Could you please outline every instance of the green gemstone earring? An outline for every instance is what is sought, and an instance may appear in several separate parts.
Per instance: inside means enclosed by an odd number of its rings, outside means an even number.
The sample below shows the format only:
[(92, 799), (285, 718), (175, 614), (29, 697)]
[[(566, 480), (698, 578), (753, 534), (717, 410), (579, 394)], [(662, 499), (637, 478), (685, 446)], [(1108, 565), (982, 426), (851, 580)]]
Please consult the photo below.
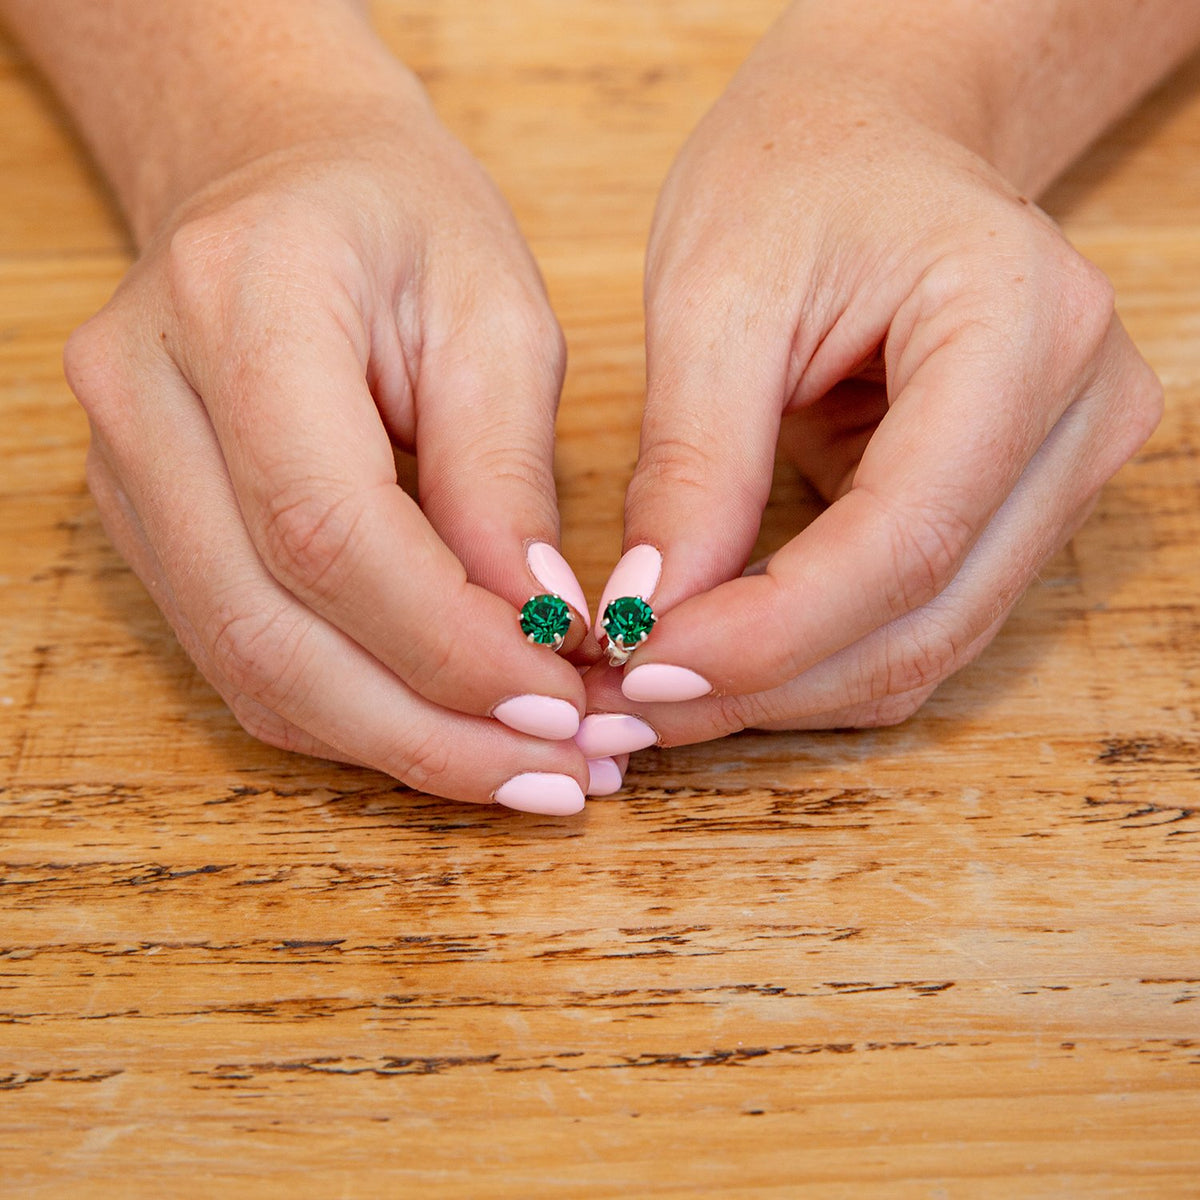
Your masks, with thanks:
[(533, 597), (525, 603), (520, 612), (520, 626), (528, 641), (533, 644), (550, 646), (556, 652), (563, 644), (572, 620), (570, 609), (562, 598), (554, 594), (543, 594)]
[(650, 605), (640, 597), (619, 597), (608, 604), (600, 621), (608, 640), (607, 653), (610, 663), (615, 666), (623, 665), (638, 646), (645, 640), (656, 622), (656, 618)]

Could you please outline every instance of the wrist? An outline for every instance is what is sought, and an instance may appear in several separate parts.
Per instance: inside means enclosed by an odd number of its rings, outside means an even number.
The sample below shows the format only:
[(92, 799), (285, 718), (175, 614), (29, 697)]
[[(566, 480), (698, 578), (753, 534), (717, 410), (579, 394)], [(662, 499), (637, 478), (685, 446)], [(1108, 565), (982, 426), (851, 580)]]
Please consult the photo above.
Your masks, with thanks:
[(829, 138), (832, 149), (844, 145), (847, 125), (871, 134), (885, 117), (884, 136), (895, 137), (893, 124), (909, 122), (960, 145), (991, 164), (1018, 187), (1024, 186), (1027, 167), (1008, 147), (1015, 141), (1006, 133), (1011, 114), (1002, 100), (1006, 91), (996, 47), (972, 22), (939, 23), (935, 36), (933, 4), (900, 6), (861, 0), (835, 5), (795, 0), (752, 54), (745, 69), (749, 85), (757, 89), (764, 71), (771, 74), (802, 109), (813, 139)]
[(399, 127), (427, 104), (415, 78), (387, 50), (368, 23), (364, 0), (171, 0), (169, 5), (139, 0), (0, 0), (0, 11), (57, 90), (110, 183), (141, 245), (180, 203), (226, 173), (295, 143), (331, 144), (353, 128), (385, 130), (390, 123)]
[(761, 59), (790, 74), (790, 86), (855, 96), (953, 139), (986, 160), (1017, 189), (1036, 194), (1073, 161), (1105, 128), (1180, 62), (1200, 40), (1200, 0), (1006, 0), (967, 4), (957, 0), (915, 0), (899, 6), (892, 0), (846, 0), (834, 6), (819, 0), (794, 0), (750, 60)]
[(326, 75), (318, 79), (299, 74), (273, 79), (265, 87), (233, 80), (213, 81), (211, 101), (204, 107), (179, 113), (179, 120), (165, 120), (142, 140), (128, 142), (110, 175), (137, 244), (142, 247), (163, 227), (172, 223), (178, 210), (222, 180), (241, 173), (249, 178), (252, 168), (286, 153), (326, 161), (346, 152), (355, 141), (393, 137), (399, 145), (416, 123), (428, 119), (432, 111), (418, 80), (394, 61), (377, 73), (359, 73), (353, 80)]

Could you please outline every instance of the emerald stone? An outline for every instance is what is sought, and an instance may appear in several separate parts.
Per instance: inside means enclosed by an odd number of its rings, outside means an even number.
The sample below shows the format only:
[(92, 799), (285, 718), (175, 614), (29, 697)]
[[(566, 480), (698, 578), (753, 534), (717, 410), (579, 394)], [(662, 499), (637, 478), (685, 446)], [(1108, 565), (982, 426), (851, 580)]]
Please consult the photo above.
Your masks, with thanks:
[(632, 648), (644, 640), (656, 622), (655, 616), (649, 604), (639, 597), (621, 597), (614, 600), (607, 606), (603, 615), (602, 626), (609, 639), (625, 648)]
[(520, 627), (531, 643), (551, 646), (556, 649), (561, 646), (570, 627), (572, 617), (568, 605), (558, 595), (544, 594), (532, 598), (524, 604), (520, 614)]

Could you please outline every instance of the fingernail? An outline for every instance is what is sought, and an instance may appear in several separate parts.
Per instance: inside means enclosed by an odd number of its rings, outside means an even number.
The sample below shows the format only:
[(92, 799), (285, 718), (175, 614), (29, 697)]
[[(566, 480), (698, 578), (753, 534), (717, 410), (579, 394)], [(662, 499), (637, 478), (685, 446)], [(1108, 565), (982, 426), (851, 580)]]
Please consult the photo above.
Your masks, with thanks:
[(610, 795), (620, 790), (623, 785), (623, 775), (616, 761), (609, 756), (588, 760), (589, 780), (587, 796), (603, 796)]
[(497, 803), (518, 811), (548, 815), (571, 815), (579, 812), (585, 807), (585, 795), (574, 778), (566, 775), (546, 773), (523, 773), (509, 780), (494, 793), (494, 799)]
[(613, 600), (622, 597), (639, 597), (646, 601), (650, 600), (659, 582), (663, 561), (661, 553), (652, 545), (644, 544), (632, 548), (623, 555), (611, 574), (603, 592), (598, 611), (602, 615)]
[(586, 628), (590, 628), (591, 618), (583, 590), (571, 568), (561, 554), (552, 546), (544, 542), (532, 542), (526, 552), (528, 570), (541, 586), (551, 593), (560, 596), (582, 619)]
[(645, 702), (676, 702), (694, 699), (707, 695), (713, 690), (711, 684), (703, 676), (689, 669), (669, 664), (654, 663), (636, 666), (624, 676), (621, 686), (623, 694), (630, 700)]
[(648, 747), (657, 741), (657, 734), (647, 723), (631, 715), (615, 713), (596, 713), (586, 716), (581, 722), (574, 740), (588, 759), (601, 758), (623, 753), (628, 753)]
[(579, 728), (580, 718), (575, 706), (562, 699), (530, 694), (512, 697), (496, 706), (492, 713), (495, 718), (514, 730), (548, 740), (564, 740), (572, 738)]

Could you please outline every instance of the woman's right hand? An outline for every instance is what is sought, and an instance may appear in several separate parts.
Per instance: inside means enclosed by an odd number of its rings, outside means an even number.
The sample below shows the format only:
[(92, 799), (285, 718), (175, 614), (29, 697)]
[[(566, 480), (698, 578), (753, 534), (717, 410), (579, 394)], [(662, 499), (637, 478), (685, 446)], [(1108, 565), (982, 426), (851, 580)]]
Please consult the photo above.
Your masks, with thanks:
[[(564, 365), (563, 341), (534, 264), (504, 200), (415, 89), (405, 86), (382, 98), (372, 127), (334, 113), (302, 137), (288, 136), (196, 189), (151, 232), (142, 255), (107, 306), (72, 337), (65, 354), (68, 378), (92, 422), (88, 477), (110, 537), (144, 582), (194, 660), (249, 732), (272, 745), (375, 767), (418, 789), (457, 799), (552, 813), (577, 812), (589, 787), (589, 765), (571, 739), (585, 706), (576, 666), (522, 635), (517, 611), (534, 593), (559, 592), (577, 609), (568, 650), (581, 639), (587, 608), (577, 582), (556, 551), (558, 525), (552, 464), (554, 419)], [(421, 506), (398, 486), (393, 444), (416, 452)]]

